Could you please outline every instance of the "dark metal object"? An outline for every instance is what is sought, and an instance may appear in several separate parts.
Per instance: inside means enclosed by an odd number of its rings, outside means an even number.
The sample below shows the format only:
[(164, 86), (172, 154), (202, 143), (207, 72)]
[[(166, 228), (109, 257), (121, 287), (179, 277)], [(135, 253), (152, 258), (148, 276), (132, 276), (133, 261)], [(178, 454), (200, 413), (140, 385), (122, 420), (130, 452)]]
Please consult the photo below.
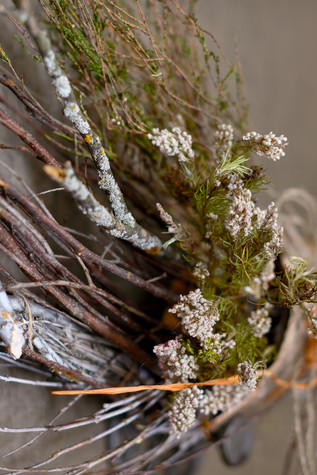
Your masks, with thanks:
[(223, 441), (220, 447), (222, 457), (225, 463), (230, 466), (234, 466), (242, 464), (249, 456), (253, 448), (254, 436), (253, 426), (247, 417), (243, 416), (238, 416), (233, 419), (226, 427), (223, 433), (222, 432)]

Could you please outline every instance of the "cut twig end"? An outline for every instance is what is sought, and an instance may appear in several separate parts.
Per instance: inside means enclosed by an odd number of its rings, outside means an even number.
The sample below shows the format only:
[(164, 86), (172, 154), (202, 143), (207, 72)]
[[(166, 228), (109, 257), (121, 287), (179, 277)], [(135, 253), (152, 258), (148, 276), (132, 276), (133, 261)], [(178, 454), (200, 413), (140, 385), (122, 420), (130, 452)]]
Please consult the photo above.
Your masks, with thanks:
[(0, 178), (0, 187), (5, 190), (8, 188), (8, 184), (2, 180)]
[(65, 170), (59, 169), (50, 165), (45, 165), (43, 168), (45, 173), (53, 179), (61, 183), (63, 182), (66, 176), (66, 174)]

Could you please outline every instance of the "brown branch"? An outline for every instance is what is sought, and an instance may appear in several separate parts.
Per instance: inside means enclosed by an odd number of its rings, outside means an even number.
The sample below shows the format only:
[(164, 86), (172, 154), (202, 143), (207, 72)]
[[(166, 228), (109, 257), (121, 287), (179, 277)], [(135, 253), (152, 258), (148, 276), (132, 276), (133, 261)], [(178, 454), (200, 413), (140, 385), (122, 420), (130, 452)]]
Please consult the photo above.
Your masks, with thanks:
[(0, 123), (13, 132), (35, 152), (38, 158), (48, 165), (55, 166), (53, 167), (61, 168), (61, 165), (36, 139), (20, 125), (16, 122), (8, 115), (4, 111), (0, 106)]
[(19, 99), (31, 116), (51, 129), (56, 130), (62, 133), (66, 134), (70, 137), (73, 137), (76, 133), (75, 129), (72, 128), (61, 122), (50, 115), (46, 110), (33, 100), (32, 100), (18, 87), (14, 81), (5, 74), (0, 74), (0, 83), (9, 89)]
[(58, 224), (55, 220), (48, 216), (30, 200), (9, 183), (2, 182), (0, 185), (5, 191), (7, 195), (23, 207), (30, 214), (37, 224), (49, 234), (69, 255), (73, 256), (75, 254), (79, 254), (89, 269), (91, 263), (100, 266), (113, 274), (118, 276), (134, 285), (140, 287), (154, 296), (172, 303), (177, 302), (178, 295), (164, 288), (146, 281), (131, 272), (127, 271), (108, 260), (104, 259), (88, 249), (80, 242)]
[[(125, 326), (138, 332), (138, 334), (143, 335), (150, 340), (157, 341), (157, 337), (141, 325), (119, 310), (108, 301), (110, 294), (94, 286), (86, 285), (56, 259), (52, 251), (50, 251), (44, 238), (34, 230), (30, 223), (20, 216), (11, 216), (8, 220), (14, 227), (16, 236), (19, 237), (19, 241), (24, 244), (25, 249), (29, 248), (33, 256), (33, 259), (37, 258), (41, 265), (46, 265), (47, 269), (44, 276), (48, 277), (49, 270), (53, 270), (51, 280), (46, 282), (42, 281), (40, 282), (22, 283), (7, 287), (7, 290), (13, 291), (19, 288), (38, 287), (46, 288), (52, 286), (61, 286), (85, 291), (98, 303), (111, 312), (123, 322)], [(78, 292), (73, 292), (73, 294), (79, 302), (98, 318), (112, 325), (108, 318), (96, 311), (95, 306), (88, 305)], [(7, 202), (0, 197), (0, 203), (5, 207), (9, 208)], [(54, 281), (55, 276), (62, 278), (62, 281)]]
[[(134, 331), (138, 331), (139, 335), (143, 335), (149, 339), (157, 342), (157, 337), (146, 328), (136, 322), (121, 312), (107, 301), (104, 299), (98, 299), (98, 294), (103, 295), (109, 295), (104, 291), (96, 287), (92, 287), (81, 283), (79, 279), (74, 282), (64, 280), (56, 281), (47, 281), (24, 283), (26, 282), (18, 282), (13, 285), (8, 285), (4, 286), (7, 292), (11, 292), (31, 288), (41, 288), (45, 289), (51, 287), (64, 287), (74, 289), (85, 290), (87, 293), (95, 298), (97, 297), (97, 301), (107, 309), (123, 321), (129, 329), (133, 329)], [(89, 311), (95, 311), (98, 316), (103, 320), (106, 318), (96, 312), (93, 307), (89, 306)], [(84, 305), (88, 305), (82, 298), (81, 303)], [(79, 301), (78, 293), (76, 293), (76, 297)], [(154, 323), (159, 324), (155, 320)]]

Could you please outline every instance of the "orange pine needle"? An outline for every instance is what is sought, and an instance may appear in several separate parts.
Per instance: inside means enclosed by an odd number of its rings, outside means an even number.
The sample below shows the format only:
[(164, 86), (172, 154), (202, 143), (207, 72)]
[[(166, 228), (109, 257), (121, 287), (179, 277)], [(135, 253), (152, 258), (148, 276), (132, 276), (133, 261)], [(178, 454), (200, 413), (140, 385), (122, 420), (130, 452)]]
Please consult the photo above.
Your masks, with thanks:
[(115, 387), (98, 389), (86, 390), (73, 390), (57, 391), (53, 391), (52, 394), (57, 395), (79, 395), (83, 394), (88, 395), (109, 395), (129, 393), (147, 390), (150, 389), (156, 389), (173, 392), (178, 391), (196, 386), (205, 386), (222, 385), (226, 385), (237, 384), (239, 380), (237, 376), (227, 378), (210, 380), (209, 381), (194, 383), (177, 383), (173, 384), (153, 385), (145, 385), (125, 387)]
[[(156, 385), (146, 385), (122, 387), (115, 387), (87, 390), (72, 390), (52, 391), (52, 395), (64, 395), (68, 396), (73, 395), (113, 395), (137, 392), (152, 389), (175, 392), (195, 386), (233, 385), (239, 382), (239, 376), (233, 376), (228, 378), (220, 378), (203, 382), (189, 383), (180, 383)], [(282, 380), (275, 375), (271, 370), (267, 369), (264, 374), (272, 379), (276, 385), (288, 390), (291, 387), (304, 390), (308, 388), (317, 386), (317, 378), (314, 378), (307, 382), (298, 382)], [(259, 371), (259, 375), (263, 375), (263, 370)]]

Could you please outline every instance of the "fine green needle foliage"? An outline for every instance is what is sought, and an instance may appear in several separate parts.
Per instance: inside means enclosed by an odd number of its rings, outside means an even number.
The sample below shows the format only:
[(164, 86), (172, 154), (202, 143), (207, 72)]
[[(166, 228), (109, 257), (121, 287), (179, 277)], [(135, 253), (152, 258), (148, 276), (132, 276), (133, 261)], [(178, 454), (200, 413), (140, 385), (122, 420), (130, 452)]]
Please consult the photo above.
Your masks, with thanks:
[(313, 270), (308, 268), (308, 264), (304, 259), (297, 257), (292, 257), (286, 265), (285, 268), (284, 273), (276, 279), (275, 285), (277, 286), (281, 303), (289, 308), (302, 303), (308, 302), (317, 303), (317, 298), (316, 294), (317, 288), (317, 274)]

